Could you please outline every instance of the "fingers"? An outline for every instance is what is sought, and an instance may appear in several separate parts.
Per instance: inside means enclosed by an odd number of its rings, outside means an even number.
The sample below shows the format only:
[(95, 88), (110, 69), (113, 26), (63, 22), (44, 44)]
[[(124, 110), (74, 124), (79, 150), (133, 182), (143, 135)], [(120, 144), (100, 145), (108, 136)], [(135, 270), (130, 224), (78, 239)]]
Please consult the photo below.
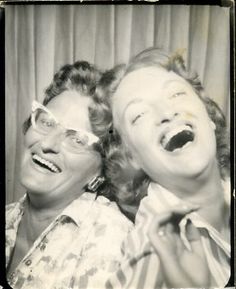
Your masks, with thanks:
[(190, 220), (189, 219), (186, 225), (186, 236), (188, 240), (190, 243), (192, 250), (193, 253), (197, 254), (197, 255), (202, 257), (205, 258), (205, 256), (201, 240), (201, 236), (199, 230), (194, 226)]
[(165, 224), (171, 218), (172, 214), (169, 212), (166, 213), (160, 214), (153, 219), (153, 221), (150, 226), (148, 233), (149, 240), (150, 240), (153, 247), (157, 253), (157, 254), (162, 256), (164, 254), (165, 256), (166, 248), (166, 244), (164, 243), (166, 236), (166, 227), (161, 224)]
[(170, 212), (171, 210), (172, 214), (178, 215), (182, 215), (183, 216), (191, 212), (195, 211), (199, 209), (199, 206), (197, 205), (177, 205), (175, 206), (171, 208), (170, 207)]
[(174, 231), (175, 231), (174, 225), (170, 221), (172, 217), (172, 212), (160, 214), (154, 218), (152, 223), (149, 229), (148, 234), (149, 239), (154, 249), (161, 259), (168, 259), (172, 260), (173, 255), (177, 254), (176, 253), (176, 237), (178, 237)]
[(149, 231), (153, 232), (154, 233), (159, 231), (160, 227), (169, 221), (172, 215), (172, 212), (164, 212), (166, 213), (159, 214), (156, 216), (155, 216), (149, 229)]
[[(182, 242), (178, 242), (179, 236), (175, 234), (179, 232), (179, 228), (178, 224), (181, 219), (187, 214), (198, 209), (199, 207), (194, 205), (190, 207), (190, 206), (177, 205), (169, 209), (169, 211), (157, 215), (153, 220), (150, 226), (148, 233), (149, 238), (153, 247), (161, 258), (165, 256), (166, 259), (167, 255), (172, 256), (173, 252), (179, 250), (175, 254), (181, 251)], [(200, 238), (194, 230), (189, 226), (189, 238)], [(196, 243), (196, 248), (198, 245)], [(194, 246), (195, 249), (195, 243)]]
[[(181, 206), (176, 206), (171, 208), (172, 216), (172, 220), (171, 220), (174, 224), (178, 225), (183, 218), (188, 214), (199, 209), (199, 206), (197, 205), (193, 205), (189, 206), (185, 205), (179, 205)], [(176, 230), (177, 229), (180, 227), (176, 226)], [(178, 229), (177, 232), (179, 232)]]
[[(199, 209), (198, 206), (187, 207), (185, 206), (174, 206), (167, 212), (157, 215), (153, 220), (148, 232), (148, 236), (153, 247), (158, 255), (164, 279), (168, 287), (197, 287), (194, 285), (205, 284), (209, 284), (209, 271), (201, 240), (200, 231), (194, 226), (190, 220), (187, 221), (186, 228), (186, 238), (190, 243), (192, 251), (187, 250), (184, 245), (177, 229), (175, 228), (179, 228), (179, 221), (187, 214)], [(199, 275), (195, 276), (194, 268), (198, 268), (199, 272)]]
[(198, 241), (200, 240), (201, 236), (199, 230), (194, 226), (190, 220), (188, 220), (186, 226), (186, 236), (189, 242)]
[[(157, 250), (157, 252), (161, 251), (162, 253), (163, 242), (163, 238), (166, 238), (166, 228), (169, 232), (170, 230), (170, 224), (168, 224), (168, 222), (171, 218), (172, 214), (172, 212), (166, 212), (161, 214), (160, 214), (155, 217), (152, 222), (149, 229), (148, 234), (150, 240), (153, 245), (155, 250)], [(167, 224), (166, 225), (166, 226), (163, 225)]]
[(173, 225), (168, 223), (167, 225), (163, 227), (158, 231), (153, 234), (149, 231), (149, 237), (152, 245), (158, 255), (160, 263), (160, 266), (163, 278), (167, 287), (170, 288), (174, 287), (175, 288), (179, 288), (183, 287), (183, 284), (191, 284), (189, 278), (185, 274), (180, 263), (179, 256), (181, 256), (178, 251), (179, 251), (179, 246), (182, 245), (179, 235), (173, 232)]
[(158, 229), (159, 231), (161, 226), (165, 225), (171, 221), (174, 221), (174, 219), (179, 218), (180, 221), (185, 215), (198, 209), (199, 209), (199, 206), (196, 206), (194, 205), (190, 207), (191, 206), (186, 206), (180, 205), (182, 206), (177, 205), (169, 209), (169, 211), (159, 214), (155, 217), (150, 227), (149, 231), (154, 233), (158, 231)]
[[(183, 251), (184, 249), (182, 242), (179, 237), (179, 228), (178, 224), (181, 219), (187, 214), (198, 209), (198, 206), (188, 206), (178, 205), (173, 207), (167, 212), (162, 213), (157, 215), (153, 220), (151, 224), (148, 232), (148, 236), (153, 247), (160, 258), (166, 258), (171, 259)], [(200, 236), (195, 232), (193, 228), (189, 227), (189, 237), (191, 240), (200, 239)], [(197, 250), (199, 246), (198, 242), (197, 244), (193, 244), (193, 249)]]

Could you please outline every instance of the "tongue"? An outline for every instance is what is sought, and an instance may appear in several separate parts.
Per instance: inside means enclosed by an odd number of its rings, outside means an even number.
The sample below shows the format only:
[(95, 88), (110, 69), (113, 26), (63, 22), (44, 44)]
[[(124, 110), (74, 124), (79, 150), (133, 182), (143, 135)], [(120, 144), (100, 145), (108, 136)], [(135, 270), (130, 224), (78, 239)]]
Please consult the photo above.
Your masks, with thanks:
[(178, 148), (180, 148), (184, 146), (187, 142), (189, 142), (193, 141), (194, 137), (193, 133), (191, 131), (187, 130), (183, 130), (183, 131), (177, 134), (170, 139), (165, 148), (166, 150), (171, 152)]

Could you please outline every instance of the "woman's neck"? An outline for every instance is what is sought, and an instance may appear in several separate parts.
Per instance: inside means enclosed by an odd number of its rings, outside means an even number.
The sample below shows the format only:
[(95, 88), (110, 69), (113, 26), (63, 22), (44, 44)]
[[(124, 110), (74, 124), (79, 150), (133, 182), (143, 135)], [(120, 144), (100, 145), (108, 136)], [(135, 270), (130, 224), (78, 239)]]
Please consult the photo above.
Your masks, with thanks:
[(188, 178), (179, 180), (178, 184), (165, 187), (179, 198), (191, 204), (199, 205), (198, 213), (208, 222), (220, 232), (221, 232), (226, 225), (226, 219), (228, 223), (228, 217), (226, 205), (224, 195), (224, 188), (223, 188), (219, 170), (217, 166), (214, 166), (211, 171), (207, 174), (203, 174), (193, 178)]
[(27, 206), (27, 210), (29, 211), (33, 221), (45, 222), (54, 218), (60, 213), (63, 211), (64, 207), (65, 206), (47, 206), (45, 207), (38, 203), (37, 203), (35, 199), (30, 196), (30, 194), (28, 194)]
[(32, 212), (36, 215), (46, 215), (44, 216), (50, 215), (48, 216), (54, 215), (59, 213), (64, 209), (73, 201), (83, 194), (83, 193), (85, 191), (77, 189), (74, 193), (65, 193), (65, 195), (58, 196), (58, 195), (51, 193), (45, 194), (27, 191), (28, 201), (31, 207)]

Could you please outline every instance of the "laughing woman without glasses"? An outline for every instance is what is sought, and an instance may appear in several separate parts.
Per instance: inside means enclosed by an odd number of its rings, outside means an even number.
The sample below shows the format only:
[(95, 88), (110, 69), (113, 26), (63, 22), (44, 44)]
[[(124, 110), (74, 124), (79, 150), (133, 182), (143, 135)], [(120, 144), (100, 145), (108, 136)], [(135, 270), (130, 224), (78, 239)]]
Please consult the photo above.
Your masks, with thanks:
[(96, 86), (101, 74), (98, 70), (87, 62), (81, 61), (61, 68), (55, 75), (52, 83), (46, 90), (46, 94), (43, 104), (33, 101), (31, 117), (24, 123), (24, 142), (25, 146), (21, 164), (21, 181), (26, 190), (25, 196), (17, 202), (8, 205), (6, 209), (6, 255), (7, 279), (12, 288), (100, 288), (108, 274), (116, 269), (119, 263), (120, 253), (120, 243), (132, 225), (120, 212), (114, 202), (109, 201), (106, 197), (98, 194), (98, 186), (106, 191), (105, 186), (102, 182), (103, 167), (102, 163), (103, 153), (103, 142), (110, 120), (110, 114), (105, 102), (101, 102), (96, 95)]
[[(107, 72), (101, 82), (101, 87), (106, 87), (110, 100), (113, 115), (114, 141), (107, 152), (106, 173), (113, 184), (113, 193), (118, 195), (122, 204), (136, 203), (141, 200), (135, 221), (135, 228), (128, 237), (123, 248), (125, 255), (122, 265), (115, 275), (106, 284), (106, 288), (161, 288), (184, 287), (221, 287), (226, 285), (230, 277), (229, 206), (229, 153), (225, 119), (215, 102), (206, 96), (196, 74), (190, 73), (185, 67), (182, 56), (178, 54), (169, 56), (159, 49), (151, 48), (139, 54), (124, 68)], [(123, 187), (122, 194), (118, 189)]]

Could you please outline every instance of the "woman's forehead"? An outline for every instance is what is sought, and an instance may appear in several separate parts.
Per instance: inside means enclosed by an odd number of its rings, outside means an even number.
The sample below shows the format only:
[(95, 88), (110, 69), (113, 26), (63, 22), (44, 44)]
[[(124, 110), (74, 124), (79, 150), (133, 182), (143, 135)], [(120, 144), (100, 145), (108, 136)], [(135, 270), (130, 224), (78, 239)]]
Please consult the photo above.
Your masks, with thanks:
[(81, 128), (91, 130), (88, 107), (91, 103), (91, 98), (82, 95), (76, 91), (65, 91), (54, 98), (47, 104), (47, 108), (51, 111), (61, 124), (67, 127), (77, 129)]
[(74, 90), (66, 90), (61, 93), (53, 98), (48, 102), (47, 106), (50, 110), (52, 108), (56, 110), (56, 109), (60, 109), (62, 107), (66, 105), (74, 104), (75, 106), (79, 104), (84, 105), (82, 104), (86, 105), (90, 104), (92, 98), (85, 96), (78, 91)]
[(145, 67), (132, 72), (125, 76), (119, 85), (116, 91), (113, 96), (112, 100), (114, 109), (118, 108), (120, 106), (124, 106), (128, 103), (136, 98), (146, 98), (150, 95), (154, 94), (162, 89), (165, 83), (176, 80), (179, 81), (183, 79), (172, 71), (170, 72), (161, 67)]

